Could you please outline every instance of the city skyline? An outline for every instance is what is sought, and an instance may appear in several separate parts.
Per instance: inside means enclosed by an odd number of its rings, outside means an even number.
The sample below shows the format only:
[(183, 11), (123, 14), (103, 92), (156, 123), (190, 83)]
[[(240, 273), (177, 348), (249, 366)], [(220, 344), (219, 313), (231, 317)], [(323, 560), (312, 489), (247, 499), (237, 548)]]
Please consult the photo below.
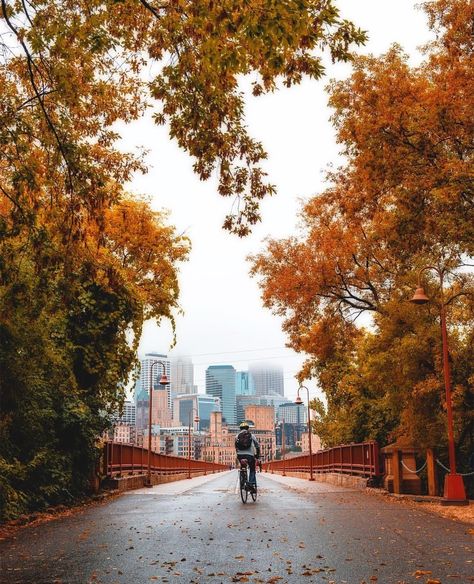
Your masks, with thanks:
[[(250, 374), (257, 371), (259, 366), (265, 369), (280, 369), (284, 372), (282, 378), (283, 392), (277, 391), (278, 394), (287, 397), (295, 397), (296, 393), (286, 396), (287, 381), (294, 380), (294, 376), (286, 374), (284, 365), (280, 365), (271, 362), (271, 359), (279, 360), (285, 358), (281, 354), (273, 357), (255, 358), (203, 360), (204, 354), (197, 355), (168, 352), (157, 350), (143, 351), (139, 352), (138, 359), (141, 363), (150, 357), (165, 361), (167, 374), (171, 382), (171, 387), (174, 393), (193, 393), (206, 394), (206, 370), (210, 367), (232, 366), (237, 374)], [(193, 390), (189, 392), (189, 384), (183, 392), (177, 392), (178, 384), (177, 380), (173, 378), (173, 372), (179, 371), (176, 365), (186, 363), (188, 374), (192, 376), (192, 384)], [(134, 396), (144, 373), (140, 372), (139, 378), (127, 393), (127, 399)], [(229, 352), (233, 355), (245, 354), (254, 351), (247, 349), (239, 351)], [(268, 350), (286, 350), (286, 347), (272, 347)], [(208, 356), (224, 354), (222, 353), (210, 353)], [(148, 392), (149, 381), (145, 381), (146, 388)], [(255, 376), (252, 383), (255, 392)], [(190, 364), (192, 368), (192, 373), (188, 373)], [(147, 369), (146, 380), (148, 380), (149, 369)], [(194, 361), (194, 357), (198, 357), (198, 361)], [(201, 372), (196, 374), (196, 370)], [(256, 392), (262, 394), (265, 392)]]

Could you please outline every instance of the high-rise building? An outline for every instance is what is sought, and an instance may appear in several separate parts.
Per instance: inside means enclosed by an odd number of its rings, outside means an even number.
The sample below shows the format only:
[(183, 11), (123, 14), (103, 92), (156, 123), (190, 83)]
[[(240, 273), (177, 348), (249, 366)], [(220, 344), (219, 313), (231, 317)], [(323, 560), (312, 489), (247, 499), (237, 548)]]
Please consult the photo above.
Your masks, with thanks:
[(278, 411), (278, 420), (285, 420), (285, 423), (296, 424), (307, 424), (307, 407), (303, 404), (298, 404), (289, 402), (279, 406)]
[(217, 411), (221, 411), (221, 403), (220, 398), (209, 395), (194, 393), (196, 394), (183, 394), (174, 398), (174, 421), (185, 426), (189, 426), (189, 420), (193, 421), (197, 413), (199, 420), (197, 427), (198, 430), (209, 430), (211, 416), (211, 412)]
[[(144, 358), (140, 362), (140, 375), (135, 387), (136, 419), (136, 425), (138, 430), (142, 430), (148, 427), (148, 411), (150, 384), (152, 383), (155, 390), (153, 398), (152, 424), (156, 424), (167, 425), (171, 423), (172, 413), (172, 404), (170, 386), (162, 386), (158, 383), (164, 372), (171, 382), (171, 372), (170, 361), (166, 355), (157, 353), (147, 353)], [(161, 364), (153, 365), (154, 361), (159, 361), (163, 363), (164, 367)]]
[(136, 422), (136, 405), (132, 401), (126, 400), (124, 403), (122, 413), (118, 412), (118, 411), (112, 415), (112, 420), (116, 423), (131, 424), (129, 425), (135, 426)]
[(171, 369), (170, 373), (171, 385), (170, 383), (171, 393), (174, 396), (182, 394), (191, 394), (196, 393), (194, 385), (194, 367), (191, 358), (183, 356), (174, 356), (170, 358), (170, 365)]
[(284, 395), (284, 380), (282, 367), (278, 365), (261, 362), (253, 363), (249, 366), (249, 373), (255, 388), (255, 393), (257, 396), (264, 395)]
[(305, 404), (287, 403), (279, 406), (277, 415), (280, 425), (277, 429), (277, 444), (281, 444), (281, 427), (284, 422), (285, 439), (285, 443), (290, 446), (295, 446), (297, 442), (301, 441), (301, 437), (304, 432), (307, 431), (307, 412)]
[[(166, 355), (157, 353), (147, 353), (144, 358), (140, 361), (141, 366), (140, 369), (139, 385), (141, 390), (145, 390), (148, 394), (152, 380), (155, 387), (158, 383), (163, 373), (163, 367), (159, 364), (153, 365), (154, 362), (159, 361), (164, 364), (164, 369), (169, 381), (172, 382), (171, 373), (171, 365), (170, 361)], [(153, 381), (151, 375), (151, 366), (153, 366)], [(170, 394), (169, 388), (169, 384), (167, 388)], [(168, 406), (171, 407), (171, 401)]]
[(236, 372), (233, 366), (229, 365), (215, 365), (209, 366), (206, 370), (206, 394), (210, 395), (221, 400), (223, 418), (227, 424), (236, 424), (236, 407), (235, 388)]
[(251, 395), (255, 395), (255, 389), (252, 377), (251, 376), (248, 371), (236, 371), (236, 396), (243, 395), (247, 396)]

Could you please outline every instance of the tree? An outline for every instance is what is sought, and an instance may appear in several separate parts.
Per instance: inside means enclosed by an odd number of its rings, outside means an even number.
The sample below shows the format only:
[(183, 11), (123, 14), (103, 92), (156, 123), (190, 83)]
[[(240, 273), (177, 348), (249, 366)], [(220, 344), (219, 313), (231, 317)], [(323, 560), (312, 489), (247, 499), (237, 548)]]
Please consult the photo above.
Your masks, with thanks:
[(56, 503), (69, 501), (88, 492), (90, 475), (97, 461), (97, 442), (109, 424), (109, 414), (118, 410), (124, 398), (124, 385), (137, 366), (136, 353), (144, 318), (173, 318), (179, 294), (176, 266), (187, 257), (188, 241), (165, 224), (163, 215), (151, 211), (147, 203), (124, 199), (109, 210), (102, 231), (93, 223), (86, 232), (85, 241), (67, 245), (68, 258), (64, 256), (66, 246), (55, 238), (55, 226), (44, 222), (40, 244), (32, 237), (11, 237), (2, 242), (0, 273), (0, 392), (1, 396), (0, 425), (0, 471), (1, 478), (0, 515), (6, 518)]
[[(144, 0), (91, 0), (73, 4), (59, 0), (35, 0), (27, 4), (2, 0), (3, 29), (11, 34), (5, 44), (6, 65), (3, 79), (7, 86), (20, 86), (21, 93), (2, 113), (5, 127), (20, 121), (26, 111), (42, 118), (43, 132), (34, 134), (36, 139), (45, 141), (65, 168), (65, 187), (77, 196), (81, 195), (85, 169), (80, 151), (85, 140), (94, 140), (98, 146), (110, 146), (115, 136), (109, 127), (118, 119), (128, 121), (139, 116), (152, 98), (160, 102), (154, 118), (158, 124), (169, 122), (170, 134), (195, 160), (194, 169), (202, 180), (208, 179), (214, 170), (219, 174), (219, 194), (237, 198), (236, 210), (226, 218), (225, 227), (243, 236), (259, 218), (258, 201), (274, 192), (259, 164), (266, 156), (261, 144), (250, 137), (244, 122), (244, 100), (238, 79), (246, 75), (252, 82), (254, 95), (276, 90), (279, 81), (288, 86), (299, 83), (304, 76), (319, 78), (323, 75), (322, 54), (328, 50), (334, 62), (352, 59), (351, 47), (365, 41), (365, 34), (340, 16), (333, 0), (275, 2), (271, 0), (225, 1), (204, 0), (155, 3)], [(159, 64), (159, 71), (148, 84), (144, 79), (144, 69), (151, 63)], [(26, 133), (31, 135), (32, 128), (26, 127)]]
[[(328, 50), (334, 61), (351, 59), (353, 45), (363, 43), (366, 35), (341, 18), (332, 0), (276, 2), (269, 0), (149, 2), (145, 0), (31, 0), (26, 2), (0, 0), (0, 87), (0, 323), (0, 517), (9, 517), (84, 494), (97, 456), (96, 440), (107, 426), (107, 414), (122, 403), (124, 386), (136, 364), (136, 350), (144, 319), (170, 318), (178, 311), (178, 264), (187, 258), (190, 243), (167, 224), (165, 215), (151, 211), (150, 206), (124, 189), (135, 173), (147, 171), (142, 156), (122, 152), (117, 146), (117, 122), (129, 123), (154, 106), (156, 123), (169, 123), (170, 134), (195, 160), (194, 169), (203, 181), (216, 171), (219, 176), (219, 194), (237, 198), (236, 210), (225, 219), (225, 228), (244, 236), (259, 218), (258, 201), (275, 191), (259, 165), (266, 156), (262, 144), (250, 137), (244, 122), (244, 97), (238, 81), (245, 76), (252, 79), (254, 95), (275, 90), (280, 81), (289, 87), (305, 77), (322, 77), (321, 55)], [(150, 64), (158, 71), (147, 80)]]
[[(473, 291), (473, 278), (463, 267), (472, 262), (474, 221), (472, 167), (473, 107), (469, 89), (472, 85), (472, 4), (464, 0), (449, 2), (442, 0), (423, 4), (438, 37), (426, 50), (426, 61), (417, 68), (410, 67), (400, 48), (395, 46), (384, 57), (360, 57), (354, 61), (354, 73), (346, 80), (329, 84), (330, 102), (334, 109), (333, 121), (346, 163), (328, 176), (332, 183), (326, 191), (307, 202), (302, 211), (303, 229), (300, 237), (268, 242), (264, 251), (252, 259), (252, 274), (259, 276), (264, 304), (283, 317), (290, 346), (309, 355), (299, 379), (317, 377), (327, 401), (315, 404), (319, 416), (314, 425), (326, 444), (376, 438), (384, 443), (402, 432), (421, 444), (433, 446), (445, 442), (439, 312), (435, 306), (421, 313), (405, 302), (412, 294), (419, 267), (439, 262), (453, 274), (448, 292)], [(460, 297), (450, 315), (451, 355), (456, 388), (456, 410), (459, 447), (467, 450), (473, 439), (473, 408), (472, 367), (466, 367), (465, 355), (472, 347), (473, 295)], [(437, 291), (433, 282), (429, 282), (434, 297)]]

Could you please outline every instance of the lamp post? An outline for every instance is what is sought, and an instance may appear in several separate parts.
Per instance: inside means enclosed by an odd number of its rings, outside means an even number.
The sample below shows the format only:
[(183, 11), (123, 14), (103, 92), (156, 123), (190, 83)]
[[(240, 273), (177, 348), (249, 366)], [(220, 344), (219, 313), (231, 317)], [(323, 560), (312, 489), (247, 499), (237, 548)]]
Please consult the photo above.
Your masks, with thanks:
[(170, 383), (166, 375), (166, 369), (164, 361), (153, 361), (150, 365), (150, 377), (149, 400), (149, 410), (148, 433), (148, 446), (147, 469), (147, 476), (146, 487), (152, 487), (151, 478), (151, 445), (152, 423), (152, 408), (153, 386), (153, 367), (159, 363), (162, 367), (162, 375), (159, 382), (160, 384), (165, 386)]
[(282, 476), (286, 476), (286, 472), (285, 451), (285, 420), (286, 419), (282, 418), (281, 423), (281, 439), (282, 443), (281, 446), (281, 458), (283, 462), (283, 467)]
[(198, 416), (198, 412), (196, 408), (192, 407), (189, 413), (188, 437), (188, 479), (191, 479), (191, 417), (193, 412), (196, 412), (196, 416), (194, 418), (194, 422), (197, 423), (201, 420)]
[(455, 453), (453, 423), (450, 370), (449, 365), (449, 354), (446, 321), (446, 307), (455, 297), (451, 298), (445, 301), (443, 286), (444, 282), (445, 270), (432, 266), (426, 266), (419, 271), (418, 278), (418, 286), (413, 297), (410, 302), (418, 305), (422, 305), (429, 302), (429, 298), (427, 297), (421, 284), (421, 277), (423, 272), (431, 270), (437, 273), (440, 283), (440, 293), (441, 297), (440, 308), (440, 315), (443, 359), (443, 369), (446, 399), (448, 434), (449, 472), (445, 477), (443, 499), (442, 503), (452, 505), (466, 504), (467, 502), (462, 476), (456, 473)]
[(306, 389), (307, 393), (308, 405), (308, 421), (309, 443), (309, 449), (310, 471), (310, 476), (309, 480), (314, 482), (313, 469), (312, 451), (311, 428), (310, 405), (309, 390), (306, 386), (300, 385), (297, 391), (297, 396), (295, 402), (298, 405), (302, 405), (302, 400), (299, 394), (301, 389)]

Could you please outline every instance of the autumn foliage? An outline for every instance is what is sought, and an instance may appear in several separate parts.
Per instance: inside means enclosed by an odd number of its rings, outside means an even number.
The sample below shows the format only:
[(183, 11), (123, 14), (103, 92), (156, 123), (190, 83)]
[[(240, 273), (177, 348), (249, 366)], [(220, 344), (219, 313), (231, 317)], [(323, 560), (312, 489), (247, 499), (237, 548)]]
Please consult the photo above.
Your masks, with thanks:
[(303, 227), (299, 235), (283, 240), (269, 240), (264, 251), (252, 259), (252, 273), (259, 277), (264, 305), (283, 317), (290, 346), (309, 355), (299, 378), (316, 378), (325, 396), (324, 403), (317, 399), (313, 404), (319, 416), (313, 425), (327, 445), (375, 438), (385, 444), (400, 435), (408, 436), (418, 445), (438, 448), (442, 455), (447, 438), (439, 317), (440, 287), (435, 273), (424, 273), (424, 284), (434, 302), (421, 308), (408, 303), (416, 287), (419, 268), (430, 264), (446, 269), (449, 275), (445, 284), (445, 299), (456, 298), (447, 306), (457, 446), (465, 466), (474, 441), (474, 367), (470, 358), (474, 344), (474, 288), (470, 268), (474, 251), (473, 126), (473, 4), (465, 0), (439, 0), (423, 3), (436, 39), (425, 49), (425, 60), (419, 67), (412, 67), (399, 45), (391, 48), (383, 57), (357, 57), (349, 79), (331, 83), (328, 90), (334, 114), (332, 119), (345, 163), (329, 175), (329, 188), (306, 202), (301, 213)]
[(97, 460), (97, 441), (108, 424), (108, 415), (123, 402), (124, 389), (136, 364), (136, 351), (144, 319), (172, 319), (178, 307), (178, 265), (187, 257), (189, 242), (168, 225), (166, 214), (153, 210), (148, 202), (128, 192), (126, 186), (137, 172), (146, 172), (145, 160), (138, 153), (126, 153), (118, 147), (118, 128), (152, 110), (156, 124), (168, 124), (170, 136), (191, 155), (197, 175), (204, 181), (216, 173), (220, 195), (236, 199), (223, 226), (242, 237), (259, 218), (259, 200), (275, 191), (260, 165), (266, 154), (260, 142), (251, 137), (245, 124), (244, 99), (239, 83), (242, 78), (252, 81), (254, 95), (299, 83), (303, 77), (321, 78), (323, 53), (328, 52), (334, 61), (351, 59), (353, 46), (364, 42), (366, 35), (341, 17), (333, 1), (208, 0), (161, 2), (142, 0), (0, 0), (0, 518), (10, 517), (54, 503), (67, 501), (86, 492)]

